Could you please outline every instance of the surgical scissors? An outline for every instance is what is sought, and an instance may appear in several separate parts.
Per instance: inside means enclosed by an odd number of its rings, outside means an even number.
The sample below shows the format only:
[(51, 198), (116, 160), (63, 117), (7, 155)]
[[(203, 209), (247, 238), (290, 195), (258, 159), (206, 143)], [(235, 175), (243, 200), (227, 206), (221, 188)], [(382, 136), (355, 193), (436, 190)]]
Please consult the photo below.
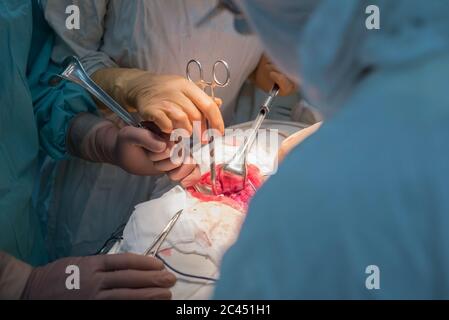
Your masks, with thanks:
[(166, 239), (168, 235), (173, 228), (176, 223), (179, 219), (183, 211), (183, 209), (182, 209), (176, 213), (170, 220), (166, 226), (163, 230), (158, 236), (152, 244), (144, 253), (145, 256), (150, 256), (155, 257), (158, 253), (163, 243)]
[[(231, 76), (229, 66), (227, 62), (223, 60), (219, 60), (214, 63), (212, 70), (212, 81), (206, 81), (204, 77), (203, 69), (201, 63), (197, 60), (193, 59), (188, 62), (186, 69), (186, 75), (188, 80), (195, 83), (204, 91), (208, 88), (210, 88), (212, 98), (215, 102), (215, 93), (214, 89), (217, 87), (223, 88), (229, 85)], [(211, 182), (212, 190), (215, 195), (217, 195), (216, 180), (216, 172), (215, 149), (215, 137), (211, 133), (209, 121), (206, 118), (206, 126), (209, 134), (209, 138), (208, 142), (210, 162)], [(217, 69), (220, 65), (225, 69), (226, 76), (223, 81), (220, 81), (217, 74)], [(192, 65), (196, 65), (199, 73), (199, 80), (195, 81), (192, 76), (191, 71)]]

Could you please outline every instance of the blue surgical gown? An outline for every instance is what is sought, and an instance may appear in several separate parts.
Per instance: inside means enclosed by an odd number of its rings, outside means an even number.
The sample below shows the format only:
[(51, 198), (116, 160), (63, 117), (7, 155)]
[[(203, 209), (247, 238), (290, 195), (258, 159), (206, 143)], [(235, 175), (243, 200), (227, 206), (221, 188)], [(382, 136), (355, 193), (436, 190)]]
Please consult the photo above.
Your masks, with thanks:
[(75, 85), (63, 82), (55, 87), (48, 86), (48, 80), (58, 68), (50, 63), (53, 35), (43, 18), (38, 1), (18, 0), (0, 1), (0, 61), (1, 65), (0, 80), (0, 238), (0, 249), (34, 265), (42, 264), (48, 261), (43, 239), (43, 235), (38, 216), (33, 208), (31, 199), (38, 172), (38, 160), (39, 152), (45, 152), (55, 158), (62, 158), (66, 156), (65, 139), (69, 122), (77, 113), (85, 111), (95, 111), (95, 105), (87, 93)]
[[(417, 0), (322, 0), (305, 27), (283, 24), (278, 21), (296, 22), (291, 18), (306, 3), (316, 0), (279, 0), (279, 4), (271, 1), (246, 1), (258, 14), (261, 6), (279, 6), (278, 10), (267, 10), (276, 26), (301, 41), (285, 43), (284, 51), (289, 51), (291, 46), (297, 45), (298, 61), (302, 67), (297, 72), (302, 78), (302, 88), (315, 105), (330, 115), (317, 133), (297, 147), (254, 198), (237, 243), (225, 255), (215, 298), (231, 299), (449, 299), (449, 23), (447, 17), (449, 2), (444, 0), (421, 1)], [(373, 4), (379, 5), (381, 30), (365, 29), (365, 8)], [(252, 15), (254, 24), (266, 25), (266, 15)], [(268, 47), (275, 34), (259, 33)]]
[(376, 70), (357, 86), (338, 114), (324, 125), (320, 131), (296, 148), (281, 166), (278, 173), (270, 179), (253, 200), (239, 239), (224, 257), (221, 278), (216, 289), (215, 298), (224, 299), (449, 299), (449, 97), (448, 92), (449, 50), (404, 65)]

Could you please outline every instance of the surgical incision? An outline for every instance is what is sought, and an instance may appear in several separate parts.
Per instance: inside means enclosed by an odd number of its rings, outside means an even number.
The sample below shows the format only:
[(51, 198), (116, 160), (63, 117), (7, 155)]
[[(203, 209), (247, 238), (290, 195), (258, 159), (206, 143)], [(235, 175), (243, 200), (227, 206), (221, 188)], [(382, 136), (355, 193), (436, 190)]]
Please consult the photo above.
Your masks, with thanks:
[[(216, 168), (217, 176), (217, 180), (216, 187), (218, 195), (211, 195), (198, 192), (192, 187), (187, 189), (191, 195), (203, 201), (215, 201), (223, 203), (232, 207), (242, 212), (246, 212), (249, 202), (256, 192), (253, 187), (253, 186), (257, 189), (263, 184), (263, 177), (260, 172), (260, 171), (256, 166), (249, 164), (247, 169), (248, 171), (247, 177), (248, 181), (242, 190), (238, 191), (242, 182), (238, 177), (232, 177), (227, 174), (223, 174), (222, 165), (218, 165)], [(211, 185), (210, 171), (202, 176), (199, 184), (210, 187)]]

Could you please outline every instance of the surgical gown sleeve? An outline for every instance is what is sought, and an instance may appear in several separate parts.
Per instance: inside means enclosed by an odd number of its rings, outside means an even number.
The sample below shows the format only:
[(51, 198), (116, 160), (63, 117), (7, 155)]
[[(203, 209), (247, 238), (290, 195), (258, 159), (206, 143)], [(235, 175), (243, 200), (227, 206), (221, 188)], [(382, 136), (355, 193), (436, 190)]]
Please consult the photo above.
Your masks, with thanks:
[(39, 132), (39, 140), (41, 148), (54, 159), (60, 159), (66, 157), (67, 153), (66, 142), (66, 137), (71, 119), (81, 112), (96, 112), (96, 106), (93, 100), (85, 90), (75, 84), (63, 81), (56, 85), (51, 80), (55, 73), (60, 72), (61, 68), (50, 61), (50, 58), (53, 46), (54, 35), (45, 20), (41, 10), (37, 6), (36, 2), (32, 2), (35, 7), (33, 13), (33, 38), (28, 63), (27, 77), (33, 101), (34, 112)]
[[(109, 0), (42, 0), (45, 13), (45, 17), (49, 24), (56, 31), (57, 36), (52, 56), (53, 60), (60, 64), (68, 55), (75, 55), (80, 58), (88, 74), (93, 74), (96, 70), (108, 67), (117, 67), (117, 64), (105, 53), (101, 50), (104, 31), (104, 26)], [(66, 26), (66, 20), (70, 15), (65, 9), (72, 5), (76, 5), (79, 9), (80, 25), (80, 29), (68, 29)]]
[[(328, 299), (361, 298), (376, 293), (365, 290), (365, 268), (372, 264), (380, 264), (379, 260), (366, 259), (366, 253), (361, 248), (361, 243), (352, 242), (351, 233), (346, 231), (359, 224), (360, 233), (366, 231), (362, 223), (366, 223), (372, 228), (368, 219), (361, 221), (357, 216), (357, 212), (345, 210), (344, 206), (350, 206), (351, 202), (346, 203), (349, 197), (343, 195), (340, 202), (335, 202), (332, 194), (339, 195), (345, 187), (334, 184), (332, 180), (335, 175), (325, 177), (334, 166), (321, 168), (322, 162), (318, 160), (316, 165), (302, 159), (313, 157), (314, 152), (309, 150), (307, 141), (288, 157), (279, 170), (256, 195), (252, 202), (239, 239), (224, 257), (220, 280), (215, 291), (215, 298), (220, 299)], [(382, 245), (387, 241), (381, 238)], [(329, 151), (329, 157), (334, 156)]]

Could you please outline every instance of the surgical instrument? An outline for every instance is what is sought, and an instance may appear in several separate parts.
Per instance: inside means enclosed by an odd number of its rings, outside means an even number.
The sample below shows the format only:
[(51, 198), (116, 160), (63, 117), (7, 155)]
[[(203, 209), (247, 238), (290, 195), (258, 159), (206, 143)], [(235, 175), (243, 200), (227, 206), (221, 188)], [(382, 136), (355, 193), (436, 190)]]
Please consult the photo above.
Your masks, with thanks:
[[(243, 180), (241, 188), (236, 189), (232, 188), (237, 191), (244, 189), (247, 181), (247, 155), (253, 144), (258, 134), (260, 128), (267, 115), (270, 111), (270, 108), (274, 99), (278, 94), (280, 89), (278, 85), (275, 84), (269, 94), (267, 98), (260, 109), (259, 113), (252, 126), (249, 133), (248, 137), (245, 138), (244, 142), (230, 161), (223, 166), (222, 174), (224, 177), (228, 174), (228, 177), (238, 177), (238, 180)], [(223, 179), (228, 181), (229, 179)]]
[[(212, 70), (212, 77), (211, 81), (206, 81), (204, 77), (203, 69), (201, 63), (197, 60), (193, 59), (188, 62), (186, 69), (186, 75), (188, 80), (197, 84), (204, 92), (206, 88), (210, 88), (211, 94), (212, 99), (215, 100), (215, 88), (218, 87), (222, 88), (228, 86), (230, 79), (230, 71), (229, 66), (227, 62), (223, 60), (219, 60), (214, 63)], [(209, 149), (210, 164), (211, 180), (211, 185), (213, 194), (216, 195), (218, 194), (216, 184), (217, 180), (216, 175), (215, 147), (215, 138), (211, 131), (210, 125), (207, 119), (206, 120), (207, 131), (209, 135), (208, 145)], [(225, 69), (226, 76), (223, 81), (220, 81), (217, 74), (217, 69), (220, 65)], [(192, 65), (196, 65), (199, 73), (199, 80), (195, 81), (192, 76), (191, 69)], [(207, 190), (203, 187), (194, 186), (196, 190), (201, 192)]]
[(94, 96), (100, 101), (128, 125), (141, 128), (145, 126), (135, 119), (126, 109), (121, 106), (101, 88), (90, 78), (78, 58), (72, 56), (64, 59), (63, 66), (64, 70), (59, 74), (55, 75), (58, 77), (75, 83), (81, 86)]
[(182, 209), (176, 213), (170, 220), (166, 226), (163, 230), (158, 236), (152, 244), (144, 253), (145, 256), (149, 256), (156, 257), (162, 245), (166, 239), (168, 235), (173, 228), (176, 223), (179, 219), (183, 211), (183, 209)]

